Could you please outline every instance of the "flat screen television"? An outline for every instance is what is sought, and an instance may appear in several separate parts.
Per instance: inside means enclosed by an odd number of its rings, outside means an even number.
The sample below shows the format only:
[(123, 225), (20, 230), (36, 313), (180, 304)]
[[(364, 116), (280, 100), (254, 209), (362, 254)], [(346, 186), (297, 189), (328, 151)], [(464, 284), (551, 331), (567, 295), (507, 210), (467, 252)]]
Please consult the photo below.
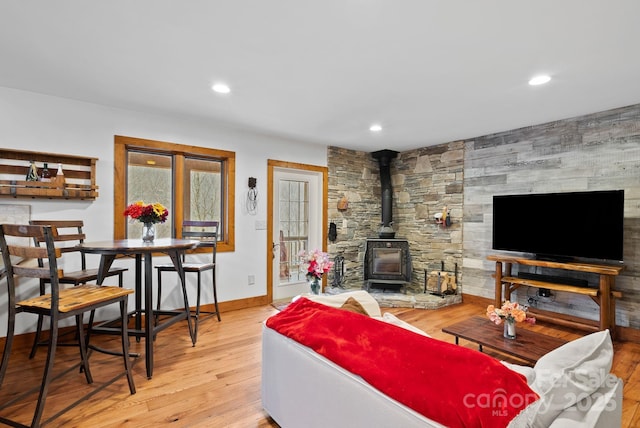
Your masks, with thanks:
[(579, 259), (595, 259), (615, 261), (623, 261), (624, 189), (623, 190), (597, 191), (557, 193), (507, 195), (497, 195), (493, 197), (493, 228), (492, 249), (536, 254), (536, 258), (563, 261)]

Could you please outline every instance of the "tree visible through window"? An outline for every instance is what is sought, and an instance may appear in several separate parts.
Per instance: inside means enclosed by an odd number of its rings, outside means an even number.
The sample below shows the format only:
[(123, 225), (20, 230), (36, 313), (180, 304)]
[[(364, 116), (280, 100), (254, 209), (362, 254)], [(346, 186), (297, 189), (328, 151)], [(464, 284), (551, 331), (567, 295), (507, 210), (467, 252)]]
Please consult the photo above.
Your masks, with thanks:
[(167, 222), (155, 225), (157, 237), (180, 237), (182, 222), (186, 220), (214, 220), (220, 222), (218, 250), (223, 251), (232, 251), (234, 244), (234, 206), (233, 202), (235, 177), (235, 153), (226, 151), (125, 137), (115, 136), (115, 175), (114, 234), (116, 238), (134, 238), (139, 236), (142, 225), (128, 222), (121, 213), (128, 204), (141, 200), (147, 203), (160, 202), (169, 209), (169, 218)]
[[(173, 198), (172, 183), (172, 156), (148, 153), (131, 150), (128, 153), (127, 178), (127, 197), (126, 206), (139, 200), (148, 203), (160, 203), (169, 209), (170, 214), (174, 209), (172, 202)], [(160, 238), (172, 237), (172, 221), (156, 224), (156, 236)], [(128, 221), (127, 226), (126, 237), (133, 237), (140, 233), (141, 225), (137, 222)]]
[(185, 197), (184, 206), (189, 209), (185, 214), (185, 220), (214, 220), (221, 221), (222, 185), (222, 162), (216, 161), (186, 158), (185, 161), (186, 166), (189, 173), (184, 175), (185, 179), (184, 187), (185, 189)]

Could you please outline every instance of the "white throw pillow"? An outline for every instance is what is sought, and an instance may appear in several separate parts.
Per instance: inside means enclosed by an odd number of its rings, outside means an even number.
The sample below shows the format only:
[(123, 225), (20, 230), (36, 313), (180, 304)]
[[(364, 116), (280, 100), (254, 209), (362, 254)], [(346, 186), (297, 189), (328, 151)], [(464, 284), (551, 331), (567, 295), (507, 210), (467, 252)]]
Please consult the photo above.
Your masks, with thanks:
[(427, 337), (431, 337), (430, 335), (418, 328), (398, 318), (394, 315), (390, 313), (385, 312), (381, 318), (378, 319), (381, 321), (386, 322), (400, 327), (413, 332)]
[(323, 295), (305, 294), (294, 297), (292, 301), (299, 299), (300, 297), (304, 297), (312, 301), (336, 308), (340, 308), (350, 296), (357, 300), (371, 317), (380, 317), (381, 313), (379, 305), (375, 298), (366, 291), (364, 290), (356, 290), (348, 292), (332, 295)]
[(535, 375), (534, 382), (529, 386), (540, 395), (540, 400), (528, 407), (526, 411), (531, 427), (548, 427), (558, 415), (584, 398), (589, 396), (604, 383), (611, 369), (613, 356), (613, 347), (609, 330), (593, 333), (568, 343), (548, 353), (539, 359), (534, 367)]
[(535, 371), (532, 367), (515, 364), (510, 363), (505, 361), (501, 361), (501, 363), (511, 370), (523, 375), (527, 379), (527, 384), (531, 386), (531, 385), (535, 379)]

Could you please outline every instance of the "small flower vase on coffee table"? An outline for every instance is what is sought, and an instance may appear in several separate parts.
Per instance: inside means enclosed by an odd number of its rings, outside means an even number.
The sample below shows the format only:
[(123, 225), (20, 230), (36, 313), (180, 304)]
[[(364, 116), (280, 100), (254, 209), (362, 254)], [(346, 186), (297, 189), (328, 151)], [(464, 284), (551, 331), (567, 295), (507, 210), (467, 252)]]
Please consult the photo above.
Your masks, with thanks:
[(515, 339), (516, 337), (516, 324), (515, 320), (506, 320), (505, 318), (504, 325), (504, 337), (508, 339)]
[(320, 285), (320, 278), (314, 276), (308, 279), (309, 287), (310, 285), (310, 290), (312, 294), (319, 295), (321, 286)]
[(150, 222), (146, 223), (143, 223), (142, 236), (143, 243), (144, 242), (153, 242), (155, 238), (155, 224)]

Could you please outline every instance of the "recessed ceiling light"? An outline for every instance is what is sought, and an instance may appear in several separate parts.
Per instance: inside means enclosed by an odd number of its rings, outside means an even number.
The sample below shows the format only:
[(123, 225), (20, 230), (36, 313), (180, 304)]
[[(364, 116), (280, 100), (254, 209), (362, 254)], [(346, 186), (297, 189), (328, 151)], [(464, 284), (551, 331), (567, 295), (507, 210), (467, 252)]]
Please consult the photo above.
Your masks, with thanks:
[(538, 75), (540, 76), (536, 76), (529, 80), (529, 85), (535, 86), (544, 84), (550, 81), (551, 77), (547, 75)]
[(230, 87), (227, 85), (223, 83), (217, 83), (213, 85), (212, 86), (212, 90), (217, 93), (223, 94), (227, 94), (230, 93)]
[(380, 132), (382, 130), (382, 126), (379, 124), (372, 124), (369, 129), (370, 131), (375, 132)]

